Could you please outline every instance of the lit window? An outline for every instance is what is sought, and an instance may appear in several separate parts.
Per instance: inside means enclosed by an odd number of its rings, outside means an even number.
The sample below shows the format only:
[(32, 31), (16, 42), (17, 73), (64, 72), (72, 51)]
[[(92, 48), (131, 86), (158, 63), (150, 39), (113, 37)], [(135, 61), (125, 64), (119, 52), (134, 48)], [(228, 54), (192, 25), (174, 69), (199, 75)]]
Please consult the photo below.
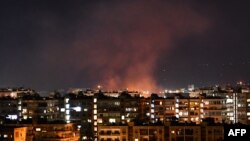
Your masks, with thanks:
[(102, 119), (98, 119), (97, 122), (99, 123), (103, 123)]
[(77, 112), (81, 112), (81, 107), (79, 106), (72, 108)]
[(17, 119), (17, 115), (8, 115), (6, 118), (8, 119), (15, 120)]
[(67, 104), (65, 106), (68, 110), (70, 106), (71, 105)]
[(178, 102), (177, 104), (176, 102), (175, 107), (178, 108), (179, 106)]
[(70, 120), (70, 115), (66, 115), (65, 118), (66, 116), (66, 120)]
[(228, 99), (227, 98), (226, 103), (233, 103), (233, 99)]
[(26, 119), (28, 118), (27, 115), (23, 115), (23, 119), (27, 120)]
[(69, 98), (66, 98), (65, 101), (65, 103), (69, 103)]
[(68, 110), (66, 110), (66, 114), (70, 114), (70, 111)]
[(97, 114), (97, 110), (95, 108), (94, 113), (95, 114)]
[(154, 113), (154, 109), (151, 109), (151, 113)]
[(61, 112), (65, 112), (65, 108), (61, 108), (60, 110)]
[(126, 108), (125, 110), (129, 112), (130, 111), (132, 111), (132, 108)]
[(37, 128), (34, 130), (38, 131), (41, 131), (41, 128)]
[(23, 109), (22, 112), (23, 113), (27, 113), (27, 109)]
[(97, 98), (94, 98), (94, 103), (98, 102), (97, 101)]
[(116, 121), (116, 119), (112, 118), (110, 118), (109, 121), (109, 123), (115, 123)]
[(94, 120), (97, 120), (97, 115), (94, 115)]

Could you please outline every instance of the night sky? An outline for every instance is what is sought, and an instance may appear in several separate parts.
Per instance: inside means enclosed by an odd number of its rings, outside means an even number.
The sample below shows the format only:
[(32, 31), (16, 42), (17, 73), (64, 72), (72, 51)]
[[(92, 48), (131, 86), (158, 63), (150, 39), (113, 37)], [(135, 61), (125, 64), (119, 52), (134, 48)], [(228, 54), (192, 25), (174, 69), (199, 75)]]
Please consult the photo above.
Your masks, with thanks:
[(0, 87), (27, 87), (39, 90), (65, 89), (70, 87), (93, 88), (100, 84), (104, 89), (120, 89), (127, 88), (137, 90), (149, 90), (153, 91), (164, 88), (183, 88), (193, 83), (196, 87), (215, 85), (234, 84), (238, 81), (250, 82), (250, 1), (244, 1), (177, 1), (149, 1), (143, 0), (139, 1), (131, 0), (97, 1), (89, 0), (35, 0), (31, 1), (21, 0), (0, 0)]

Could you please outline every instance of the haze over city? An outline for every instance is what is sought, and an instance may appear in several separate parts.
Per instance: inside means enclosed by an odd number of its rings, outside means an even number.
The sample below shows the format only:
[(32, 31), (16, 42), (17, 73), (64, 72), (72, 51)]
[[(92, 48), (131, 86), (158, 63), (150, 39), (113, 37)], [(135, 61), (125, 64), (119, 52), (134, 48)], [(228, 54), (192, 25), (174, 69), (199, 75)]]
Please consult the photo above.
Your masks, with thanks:
[(60, 1), (56, 0), (30, 1), (6, 1), (0, 1), (0, 71), (0, 87), (13, 87), (20, 86), (29, 87), (39, 90), (50, 90), (63, 88), (78, 87), (92, 88), (100, 85), (107, 89), (121, 89), (121, 88), (154, 90), (160, 88), (175, 88), (186, 87), (190, 84), (201, 86), (234, 83), (238, 81), (248, 82), (250, 77), (249, 34), (250, 16), (249, 1), (211, 1), (207, 2), (201, 1), (91, 1)]

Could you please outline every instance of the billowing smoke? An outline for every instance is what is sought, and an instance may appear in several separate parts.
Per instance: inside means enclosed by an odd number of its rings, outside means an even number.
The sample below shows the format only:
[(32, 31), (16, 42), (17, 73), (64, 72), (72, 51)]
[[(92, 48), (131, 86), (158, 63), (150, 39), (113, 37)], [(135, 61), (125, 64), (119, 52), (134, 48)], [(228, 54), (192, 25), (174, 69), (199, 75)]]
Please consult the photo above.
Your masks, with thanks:
[(99, 84), (105, 89), (119, 89), (126, 88), (136, 90), (147, 90), (154, 91), (161, 87), (154, 78), (156, 65), (162, 55), (167, 55), (168, 50), (178, 41), (182, 38), (203, 33), (207, 30), (210, 25), (208, 19), (197, 12), (187, 3), (164, 2), (148, 1), (129, 1), (117, 1), (113, 3), (105, 3), (91, 4), (88, 9), (83, 9), (74, 27), (68, 27), (65, 24), (66, 30), (74, 30), (73, 34), (69, 35), (70, 41), (61, 40), (56, 42), (56, 40), (48, 39), (56, 44), (52, 49), (44, 49), (44, 56), (51, 65), (61, 62), (60, 65), (56, 65), (54, 69), (59, 66), (60, 71), (66, 71), (64, 67), (68, 66), (68, 70), (73, 72), (67, 75), (58, 73), (61, 77), (65, 77), (69, 83), (82, 83), (94, 87)]

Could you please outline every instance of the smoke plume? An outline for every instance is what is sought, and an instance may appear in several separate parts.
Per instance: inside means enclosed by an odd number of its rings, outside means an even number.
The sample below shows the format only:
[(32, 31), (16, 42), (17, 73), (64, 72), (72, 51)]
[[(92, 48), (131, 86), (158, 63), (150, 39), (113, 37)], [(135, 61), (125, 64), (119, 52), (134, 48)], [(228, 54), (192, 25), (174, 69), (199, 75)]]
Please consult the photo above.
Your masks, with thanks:
[[(145, 90), (154, 91), (161, 87), (154, 78), (156, 65), (162, 55), (167, 55), (167, 53), (176, 42), (183, 38), (190, 36), (204, 33), (209, 28), (209, 20), (198, 13), (187, 3), (144, 1), (139, 2), (137, 1), (118, 1), (113, 3), (109, 2), (106, 3), (90, 4), (88, 9), (79, 10), (80, 14), (77, 16), (78, 20), (74, 19), (75, 23), (73, 27), (68, 27), (59, 23), (59, 27), (51, 27), (58, 28), (67, 28), (63, 30), (70, 30), (72, 35), (67, 35), (63, 32), (61, 36), (67, 36), (68, 40), (63, 37), (57, 40), (48, 39), (56, 45), (53, 48), (44, 50), (44, 57), (52, 67), (54, 64), (54, 69), (61, 69), (62, 72), (67, 71), (72, 71), (68, 74), (58, 73), (59, 76), (67, 79), (69, 83), (79, 83), (94, 87), (100, 84), (105, 89), (120, 89), (127, 88), (131, 90)], [(42, 22), (47, 26), (55, 23)]]

